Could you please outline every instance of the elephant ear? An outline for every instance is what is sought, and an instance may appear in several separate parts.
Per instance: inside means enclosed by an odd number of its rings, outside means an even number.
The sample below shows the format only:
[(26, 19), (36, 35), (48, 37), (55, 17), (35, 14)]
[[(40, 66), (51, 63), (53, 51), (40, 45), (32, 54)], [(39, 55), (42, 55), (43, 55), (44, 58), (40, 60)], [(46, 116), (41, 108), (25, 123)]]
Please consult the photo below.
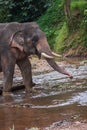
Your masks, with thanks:
[(20, 50), (21, 51), (23, 51), (23, 46), (24, 42), (23, 31), (18, 31), (13, 34), (12, 35), (10, 39), (9, 45), (13, 48), (16, 48)]

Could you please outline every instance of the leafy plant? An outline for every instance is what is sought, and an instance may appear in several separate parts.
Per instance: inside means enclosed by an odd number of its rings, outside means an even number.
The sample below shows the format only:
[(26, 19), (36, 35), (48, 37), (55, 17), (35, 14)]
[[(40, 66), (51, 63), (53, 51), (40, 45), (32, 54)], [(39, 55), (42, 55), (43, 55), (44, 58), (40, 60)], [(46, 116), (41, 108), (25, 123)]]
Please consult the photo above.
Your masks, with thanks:
[(52, 2), (50, 8), (49, 7), (45, 14), (40, 17), (38, 21), (37, 21), (43, 31), (45, 32), (48, 39), (48, 41), (50, 45), (50, 46), (53, 50), (54, 47), (55, 41), (55, 39), (57, 35), (58, 34), (57, 29), (60, 29), (62, 25), (63, 20), (65, 19), (64, 15), (63, 4), (63, 0), (56, 0)]
[(85, 0), (73, 0), (71, 3), (71, 10), (80, 9), (80, 11), (84, 12), (84, 8), (85, 10), (87, 7), (87, 1)]
[(63, 49), (64, 45), (63, 43), (66, 38), (67, 38), (68, 34), (68, 30), (66, 22), (64, 22), (61, 29), (59, 31), (59, 35), (56, 37), (55, 42), (55, 47), (54, 47), (56, 51), (62, 52), (60, 51)]
[(15, 21), (23, 22), (28, 21), (34, 21), (35, 19), (35, 22), (38, 18), (38, 17), (42, 15), (50, 5), (50, 2), (52, 1), (46, 0), (39, 0), (41, 1), (35, 0), (24, 0), (20, 1), (22, 0), (17, 1), (13, 0), (0, 0), (0, 22), (4, 22)]

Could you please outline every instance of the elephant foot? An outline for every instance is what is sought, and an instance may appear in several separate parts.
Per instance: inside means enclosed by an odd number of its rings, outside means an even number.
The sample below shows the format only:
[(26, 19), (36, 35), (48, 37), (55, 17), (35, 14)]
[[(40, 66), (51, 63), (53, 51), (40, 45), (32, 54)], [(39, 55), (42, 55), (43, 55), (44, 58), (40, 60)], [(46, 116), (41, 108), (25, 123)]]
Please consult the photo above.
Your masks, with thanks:
[(32, 87), (36, 85), (36, 83), (32, 82)]
[(34, 88), (32, 88), (31, 91), (31, 93), (36, 93), (38, 91)]
[(26, 94), (30, 94), (38, 92), (34, 89), (36, 88), (30, 88), (29, 90), (25, 90), (26, 92)]

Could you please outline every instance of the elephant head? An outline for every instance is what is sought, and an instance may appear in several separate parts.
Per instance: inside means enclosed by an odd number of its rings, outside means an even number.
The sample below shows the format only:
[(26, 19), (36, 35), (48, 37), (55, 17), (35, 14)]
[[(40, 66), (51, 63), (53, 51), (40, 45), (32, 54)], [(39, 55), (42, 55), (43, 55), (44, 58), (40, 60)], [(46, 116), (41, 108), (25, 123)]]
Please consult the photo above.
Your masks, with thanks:
[(54, 60), (54, 56), (61, 56), (57, 54), (53, 52), (52, 52), (47, 41), (47, 39), (45, 33), (42, 31), (41, 30), (38, 25), (34, 22), (30, 22), (32, 23), (24, 23), (22, 29), (23, 30), (18, 31), (12, 35), (11, 40), (10, 38), (10, 43), (11, 47), (13, 47), (17, 48), (22, 52), (23, 52), (27, 55), (29, 56), (30, 55), (34, 54), (38, 56), (40, 59), (42, 55), (43, 56), (44, 56), (47, 61), (52, 68), (57, 71), (63, 74), (68, 75), (71, 79), (72, 77), (72, 75), (64, 69), (62, 68), (58, 65), (56, 63)]

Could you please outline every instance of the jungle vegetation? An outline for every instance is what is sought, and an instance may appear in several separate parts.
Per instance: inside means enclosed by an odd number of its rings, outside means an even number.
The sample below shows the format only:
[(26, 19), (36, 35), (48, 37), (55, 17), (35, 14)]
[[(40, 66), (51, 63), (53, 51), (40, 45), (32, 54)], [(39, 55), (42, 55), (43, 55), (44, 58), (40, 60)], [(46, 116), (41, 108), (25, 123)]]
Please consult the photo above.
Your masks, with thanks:
[(87, 54), (87, 0), (21, 0), (18, 1), (14, 0), (0, 0), (0, 22), (10, 22), (15, 21), (22, 22), (37, 21), (41, 28), (46, 34), (51, 48), (57, 52), (59, 53), (63, 53), (68, 56), (86, 56)]

